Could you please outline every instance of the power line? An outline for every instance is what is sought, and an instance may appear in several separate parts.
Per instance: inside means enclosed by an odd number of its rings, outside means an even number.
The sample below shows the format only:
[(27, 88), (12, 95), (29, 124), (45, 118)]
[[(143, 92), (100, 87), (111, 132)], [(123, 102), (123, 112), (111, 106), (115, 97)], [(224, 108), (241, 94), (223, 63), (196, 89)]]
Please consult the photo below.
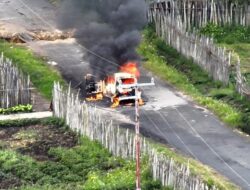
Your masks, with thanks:
[[(52, 29), (56, 29), (55, 27), (50, 24), (50, 23), (45, 20), (39, 15), (31, 8), (25, 3), (21, 0), (18, 1), (24, 6), (31, 12), (39, 19), (45, 24), (51, 28)], [(99, 58), (112, 64), (116, 66), (119, 66), (119, 64), (113, 61), (98, 54), (91, 50), (85, 46), (84, 46), (81, 44), (80, 46), (88, 52), (93, 55)]]

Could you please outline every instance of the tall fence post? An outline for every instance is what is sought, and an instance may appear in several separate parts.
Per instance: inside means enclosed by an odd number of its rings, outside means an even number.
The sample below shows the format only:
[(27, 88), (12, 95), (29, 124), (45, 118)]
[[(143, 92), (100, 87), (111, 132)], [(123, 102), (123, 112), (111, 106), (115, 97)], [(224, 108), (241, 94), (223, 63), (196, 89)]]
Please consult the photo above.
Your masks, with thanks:
[(7, 108), (15, 106), (21, 104), (25, 105), (26, 104), (30, 104), (31, 102), (31, 95), (30, 80), (29, 76), (24, 76), (21, 71), (17, 70), (19, 69), (13, 65), (12, 61), (4, 57), (3, 52), (0, 56), (0, 108)]
[(247, 8), (247, 15), (246, 18), (247, 16), (246, 21), (248, 26), (250, 26), (250, 5), (248, 5)]
[[(135, 137), (135, 133), (128, 129), (121, 128), (120, 126), (114, 125), (112, 121), (108, 120), (103, 116), (105, 111), (89, 106), (84, 102), (80, 101), (79, 97), (70, 90), (63, 90), (59, 83), (54, 83), (53, 94), (53, 99), (54, 115), (67, 121), (67, 123), (71, 129), (84, 136), (86, 136), (93, 140), (97, 140), (115, 156), (131, 159), (135, 159), (135, 150), (136, 146)], [(163, 186), (170, 186), (175, 188), (173, 189), (204, 190), (209, 189), (206, 183), (198, 176), (190, 173), (188, 163), (185, 165), (177, 163), (172, 159), (158, 152), (147, 139), (140, 137), (141, 150), (141, 154), (148, 156), (148, 162), (152, 172), (154, 179), (160, 180)], [(217, 187), (213, 186), (210, 189), (217, 190)]]

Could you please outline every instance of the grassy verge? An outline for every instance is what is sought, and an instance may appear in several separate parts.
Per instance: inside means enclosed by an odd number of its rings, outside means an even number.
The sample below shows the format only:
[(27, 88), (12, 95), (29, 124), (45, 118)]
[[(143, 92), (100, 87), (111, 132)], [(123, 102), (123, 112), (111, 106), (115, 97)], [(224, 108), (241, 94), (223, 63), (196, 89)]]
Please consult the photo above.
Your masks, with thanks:
[[(97, 142), (90, 141), (88, 138), (79, 138), (78, 143), (70, 137), (76, 138), (73, 133), (69, 133), (66, 125), (62, 120), (55, 118), (50, 118), (46, 119), (34, 119), (15, 121), (4, 121), (0, 122), (0, 133), (3, 134), (7, 131), (12, 131), (8, 138), (4, 137), (0, 141), (0, 188), (8, 182), (11, 187), (18, 187), (18, 189), (27, 190), (77, 189), (89, 189), (93, 190), (104, 189), (134, 189), (135, 185), (135, 165), (134, 161), (126, 160), (113, 156)], [(192, 159), (189, 159), (171, 150), (165, 146), (151, 142), (152, 145), (160, 152), (168, 157), (173, 158), (176, 163), (185, 164), (189, 164), (192, 173), (201, 177), (210, 186), (216, 185), (220, 190), (232, 190), (238, 188), (217, 174), (211, 169)], [(171, 190), (171, 187), (162, 187), (159, 181), (153, 181), (150, 172), (146, 158), (142, 160), (142, 188), (150, 190)], [(42, 152), (48, 155), (48, 159), (42, 161), (36, 160)], [(55, 126), (47, 129), (46, 126)], [(71, 147), (63, 147), (68, 145), (71, 144)], [(35, 129), (28, 126), (36, 126)], [(49, 145), (49, 149), (44, 148)], [(49, 143), (54, 146), (51, 148)], [(60, 134), (60, 139), (56, 140), (59, 136)], [(37, 126), (44, 126), (42, 128)]]
[(233, 52), (233, 57), (232, 62), (233, 62), (232, 64), (236, 63), (238, 55), (240, 57), (241, 65), (241, 69), (242, 73), (246, 79), (247, 84), (250, 86), (250, 51), (250, 43), (239, 43), (231, 44), (222, 43), (218, 44), (218, 45), (226, 47), (229, 51)]
[(10, 58), (17, 67), (25, 74), (29, 74), (31, 78), (31, 80), (35, 88), (37, 88), (40, 93), (47, 99), (51, 99), (52, 95), (52, 91), (53, 83), (54, 81), (58, 81), (62, 83), (62, 84), (66, 84), (65, 83), (58, 71), (51, 67), (47, 64), (45, 62), (43, 59), (36, 56), (30, 51), (23, 47), (0, 40), (0, 52), (4, 53), (5, 57)]
[(152, 143), (153, 145), (159, 153), (161, 153), (167, 157), (171, 158), (177, 163), (185, 165), (188, 165), (192, 174), (196, 176), (199, 176), (209, 187), (213, 187), (214, 186), (221, 190), (233, 190), (240, 189), (224, 177), (215, 172), (212, 168), (208, 167), (193, 159), (188, 158), (175, 152), (163, 145)]
[[(5, 189), (7, 185), (12, 188), (37, 190), (46, 189), (80, 189), (92, 190), (111, 189), (134, 189), (135, 185), (135, 162), (130, 160), (125, 160), (119, 157), (114, 157), (104, 148), (97, 142), (90, 141), (88, 138), (82, 137), (74, 144), (74, 140), (70, 140), (71, 137), (64, 123), (60, 120), (52, 118), (41, 120), (25, 120), (17, 122), (11, 121), (9, 123), (0, 122), (0, 130), (1, 134), (7, 134), (0, 141), (0, 189)], [(153, 181), (146, 159), (142, 160), (142, 188), (150, 190), (163, 189), (167, 190), (171, 188), (163, 188), (159, 181)], [(52, 140), (53, 142), (48, 150), (40, 147), (50, 143)], [(40, 152), (47, 155), (46, 159), (39, 161), (38, 157), (43, 158)], [(63, 147), (69, 144), (72, 144), (72, 147)], [(63, 144), (63, 139), (69, 141)], [(46, 128), (49, 125), (55, 127)], [(54, 140), (57, 138), (61, 138), (61, 140)]]
[(214, 81), (209, 77), (207, 73), (203, 71), (200, 67), (193, 63), (192, 60), (189, 60), (182, 56), (175, 50), (169, 46), (165, 44), (165, 42), (157, 38), (152, 27), (144, 29), (144, 40), (139, 48), (139, 53), (147, 59), (146, 63), (144, 65), (146, 68), (155, 73), (159, 77), (175, 86), (179, 89), (192, 97), (195, 101), (211, 110), (217, 115), (225, 122), (231, 126), (240, 128), (247, 132), (249, 127), (243, 123), (243, 118), (244, 114), (248, 114), (249, 103), (236, 94), (232, 85), (228, 87), (224, 87), (220, 82)]
[[(182, 56), (175, 50), (169, 46), (168, 46), (161, 40), (157, 38), (152, 27), (147, 27), (143, 33), (143, 41), (138, 50), (139, 52), (145, 59), (144, 67), (151, 71), (164, 80), (170, 83), (193, 98), (195, 101), (211, 110), (232, 127), (239, 127), (247, 132), (248, 125), (244, 123), (244, 116), (248, 115), (248, 106), (250, 109), (250, 104), (235, 93), (233, 86), (224, 87), (222, 83), (212, 80), (207, 73), (201, 70), (200, 67), (195, 64), (190, 60)], [(214, 184), (221, 189), (236, 189), (236, 187), (222, 177), (215, 174), (213, 170), (201, 164), (194, 160), (190, 160), (189, 165), (192, 172), (197, 175), (202, 177), (208, 184), (212, 185)], [(161, 146), (155, 146), (159, 151), (172, 158), (179, 163), (185, 164), (187, 162), (186, 158), (177, 154), (172, 151)]]
[(250, 68), (249, 64), (250, 58), (250, 27), (239, 26), (231, 25), (220, 26), (210, 23), (205, 26), (199, 30), (200, 33), (207, 36), (213, 37), (215, 41), (220, 46), (224, 46), (229, 50), (233, 52), (233, 57), (232, 64), (234, 64), (237, 60), (237, 56), (239, 56), (241, 60), (241, 66), (242, 72), (246, 78), (249, 85), (250, 85)]

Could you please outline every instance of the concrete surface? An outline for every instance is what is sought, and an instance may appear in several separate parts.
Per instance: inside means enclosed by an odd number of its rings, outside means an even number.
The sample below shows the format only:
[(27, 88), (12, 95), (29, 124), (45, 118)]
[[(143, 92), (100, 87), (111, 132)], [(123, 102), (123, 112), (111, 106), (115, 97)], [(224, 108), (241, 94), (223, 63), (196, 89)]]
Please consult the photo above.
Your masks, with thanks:
[(53, 115), (53, 113), (51, 112), (36, 112), (32, 113), (27, 113), (17, 114), (5, 115), (1, 115), (0, 117), (0, 121), (9, 120), (14, 120), (29, 119), (39, 119), (43, 118), (52, 117)]

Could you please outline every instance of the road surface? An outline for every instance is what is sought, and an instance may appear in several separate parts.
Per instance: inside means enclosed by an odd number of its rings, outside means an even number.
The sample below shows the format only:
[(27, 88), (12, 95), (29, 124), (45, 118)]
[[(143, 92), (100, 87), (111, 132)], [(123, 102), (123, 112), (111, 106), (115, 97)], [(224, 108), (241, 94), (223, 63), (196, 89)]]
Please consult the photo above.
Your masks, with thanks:
[[(140, 110), (140, 117), (142, 133), (146, 136), (169, 145), (186, 154), (210, 166), (220, 173), (228, 178), (243, 189), (250, 190), (250, 138), (234, 131), (222, 123), (211, 113), (205, 109), (198, 106), (166, 84), (158, 79), (156, 79), (156, 87), (145, 87), (144, 95), (148, 101)], [(56, 29), (55, 15), (55, 8), (45, 0), (0, 0), (0, 30), (17, 30), (23, 32), (31, 30), (48, 30), (52, 31)], [(90, 71), (87, 63), (83, 59), (83, 55), (87, 52), (73, 39), (59, 40), (51, 42), (45, 41), (29, 42), (27, 45), (35, 52), (47, 57), (50, 62), (58, 68), (66, 79), (72, 82), (73, 87), (81, 87), (82, 76)], [(110, 115), (114, 115), (113, 113), (121, 114), (127, 119), (134, 120), (133, 112), (133, 108), (123, 107), (113, 110), (104, 106), (103, 109), (110, 111)], [(150, 80), (151, 73), (143, 71), (141, 81), (145, 81)], [(125, 127), (132, 127), (125, 120), (121, 125)]]

